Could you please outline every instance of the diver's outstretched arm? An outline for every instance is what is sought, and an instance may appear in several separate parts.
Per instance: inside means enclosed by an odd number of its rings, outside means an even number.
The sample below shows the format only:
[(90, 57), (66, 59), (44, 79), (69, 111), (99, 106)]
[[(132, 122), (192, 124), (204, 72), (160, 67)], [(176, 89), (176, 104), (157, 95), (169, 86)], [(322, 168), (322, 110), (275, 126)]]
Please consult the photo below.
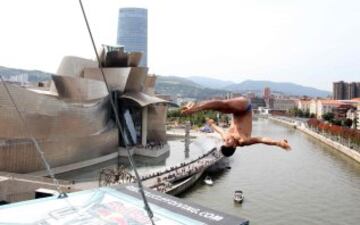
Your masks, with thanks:
[(270, 138), (266, 137), (252, 137), (245, 141), (244, 141), (242, 145), (248, 145), (259, 144), (274, 145), (282, 148), (286, 150), (291, 150), (291, 147), (285, 139), (281, 141), (274, 140)]
[(215, 132), (219, 133), (224, 140), (225, 137), (225, 133), (223, 129), (216, 125), (212, 119), (208, 120), (207, 122)]

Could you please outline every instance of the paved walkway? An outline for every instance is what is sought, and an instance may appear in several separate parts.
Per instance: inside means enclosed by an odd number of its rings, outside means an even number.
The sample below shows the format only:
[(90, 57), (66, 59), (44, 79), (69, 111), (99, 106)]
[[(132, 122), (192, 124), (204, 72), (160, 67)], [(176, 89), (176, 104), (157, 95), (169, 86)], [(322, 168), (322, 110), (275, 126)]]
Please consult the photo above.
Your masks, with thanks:
[[(142, 177), (143, 185), (150, 188), (163, 187), (170, 183), (174, 182), (183, 178), (188, 177), (197, 173), (213, 165), (223, 157), (217, 150), (218, 149), (213, 149), (213, 150), (205, 154), (197, 159), (192, 161), (188, 163), (182, 163), (178, 166), (174, 166), (169, 168), (164, 171), (153, 173)], [(158, 190), (161, 191), (163, 190)]]

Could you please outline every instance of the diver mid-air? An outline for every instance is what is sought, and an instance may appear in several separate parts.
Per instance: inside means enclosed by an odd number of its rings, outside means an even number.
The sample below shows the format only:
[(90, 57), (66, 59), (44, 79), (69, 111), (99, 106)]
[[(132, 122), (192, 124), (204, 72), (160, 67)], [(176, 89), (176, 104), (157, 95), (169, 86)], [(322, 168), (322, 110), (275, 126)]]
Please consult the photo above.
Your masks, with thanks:
[(231, 99), (223, 100), (215, 100), (205, 101), (197, 103), (191, 102), (181, 109), (182, 114), (191, 114), (199, 111), (206, 110), (213, 110), (228, 114), (232, 114), (233, 118), (231, 124), (229, 128), (226, 132), (215, 124), (215, 123), (212, 119), (208, 119), (207, 123), (217, 132), (219, 133), (224, 141), (224, 145), (221, 147), (221, 151), (226, 157), (233, 155), (237, 146), (245, 146), (249, 145), (258, 144), (274, 145), (282, 148), (286, 150), (292, 149), (286, 140), (277, 141), (267, 137), (251, 137), (252, 129), (252, 107), (250, 102), (247, 98), (241, 97)]

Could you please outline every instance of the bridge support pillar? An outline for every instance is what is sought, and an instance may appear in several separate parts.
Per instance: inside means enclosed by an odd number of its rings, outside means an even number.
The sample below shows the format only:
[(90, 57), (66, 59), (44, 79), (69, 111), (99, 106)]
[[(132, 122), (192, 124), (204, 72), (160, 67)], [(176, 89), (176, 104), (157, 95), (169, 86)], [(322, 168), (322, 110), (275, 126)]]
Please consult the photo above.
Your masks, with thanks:
[(141, 144), (144, 146), (146, 146), (147, 142), (147, 134), (148, 126), (147, 128), (148, 122), (148, 108), (147, 106), (142, 109), (142, 139)]

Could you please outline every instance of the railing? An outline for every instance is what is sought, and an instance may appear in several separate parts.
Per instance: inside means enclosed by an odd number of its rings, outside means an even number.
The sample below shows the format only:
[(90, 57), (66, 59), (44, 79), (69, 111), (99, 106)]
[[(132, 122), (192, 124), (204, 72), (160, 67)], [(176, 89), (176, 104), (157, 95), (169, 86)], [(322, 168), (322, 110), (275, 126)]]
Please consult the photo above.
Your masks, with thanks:
[(322, 132), (322, 131), (316, 128), (308, 126), (309, 125), (305, 124), (306, 128), (311, 130), (312, 131), (317, 133), (322, 136), (331, 140), (347, 147), (360, 153), (360, 145), (351, 141), (351, 139), (344, 138), (340, 136), (332, 135), (326, 132)]
[(348, 138), (344, 138), (340, 136), (333, 135), (329, 133), (321, 131), (321, 130), (314, 127), (309, 126), (308, 124), (302, 121), (290, 118), (284, 117), (274, 117), (274, 118), (288, 122), (292, 123), (295, 125), (299, 125), (304, 127), (322, 136), (331, 140), (347, 147), (360, 153), (360, 145), (352, 141)]
[[(185, 162), (178, 164), (180, 165), (173, 166), (167, 169), (167, 167), (165, 170), (146, 175), (142, 177), (142, 179), (143, 181), (149, 179), (159, 176), (164, 175), (164, 174), (172, 172), (184, 167), (188, 166), (196, 162), (197, 161), (202, 159), (206, 157), (211, 154), (216, 154), (213, 156), (217, 157), (221, 157), (219, 153), (215, 150), (217, 149), (215, 147), (214, 149), (204, 154), (196, 159), (193, 160), (185, 163)], [(219, 155), (216, 155), (217, 154)]]

